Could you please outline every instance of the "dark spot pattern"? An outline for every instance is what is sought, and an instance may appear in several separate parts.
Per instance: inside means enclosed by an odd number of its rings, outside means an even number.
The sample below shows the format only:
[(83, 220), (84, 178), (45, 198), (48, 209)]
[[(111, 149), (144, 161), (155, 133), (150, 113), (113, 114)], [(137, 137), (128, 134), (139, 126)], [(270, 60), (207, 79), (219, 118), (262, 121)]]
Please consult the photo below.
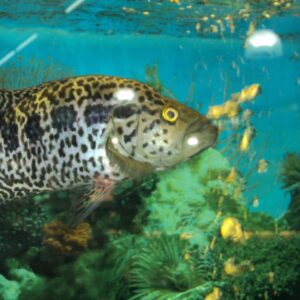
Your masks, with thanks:
[[(48, 82), (35, 87), (17, 91), (0, 91), (0, 132), (2, 139), (0, 146), (0, 164), (6, 167), (0, 175), (0, 202), (6, 197), (11, 199), (15, 196), (22, 196), (47, 189), (65, 188), (71, 185), (91, 180), (92, 176), (108, 178), (122, 178), (124, 174), (110, 165), (107, 170), (107, 158), (102, 151), (90, 151), (104, 148), (103, 144), (97, 141), (104, 133), (111, 114), (116, 119), (124, 120), (116, 130), (119, 135), (123, 137), (125, 143), (130, 144), (137, 135), (136, 119), (142, 110), (145, 114), (141, 122), (146, 122), (147, 130), (151, 130), (161, 123), (156, 115), (164, 104), (163, 98), (150, 87), (133, 80), (117, 78), (108, 76), (80, 76), (73, 78)], [(116, 88), (129, 88), (134, 90), (138, 96), (137, 104), (117, 102), (114, 93)], [(129, 145), (130, 155), (134, 158), (136, 150), (135, 145)], [(142, 144), (144, 148), (150, 145), (155, 138), (151, 138)], [(83, 119), (78, 121), (77, 107), (83, 115)], [(13, 188), (12, 183), (20, 182), (23, 186)], [(161, 146), (156, 150), (162, 153), (165, 149)], [(21, 113), (16, 116), (15, 111), (16, 106)], [(159, 152), (151, 151), (152, 155)], [(116, 104), (123, 104), (115, 108)], [(98, 156), (89, 155), (94, 153)], [(83, 154), (88, 152), (88, 156)]]
[(18, 132), (18, 128), (17, 124), (13, 123), (8, 124), (4, 123), (5, 124), (1, 124), (1, 133), (4, 143), (6, 152), (7, 151), (15, 151), (19, 146)]
[(29, 116), (24, 128), (25, 133), (27, 137), (30, 141), (31, 143), (36, 144), (37, 141), (41, 141), (41, 139), (44, 133), (44, 131), (41, 127), (40, 122), (41, 122), (41, 118), (39, 115), (35, 114), (34, 114), (30, 116)]
[(112, 107), (113, 106), (104, 106), (100, 104), (96, 105), (91, 105), (87, 106), (84, 113), (85, 119), (87, 126), (91, 126), (91, 125), (100, 123), (104, 123), (108, 122), (109, 114)]
[(62, 106), (52, 110), (51, 114), (53, 127), (57, 129), (59, 133), (63, 131), (71, 130), (73, 131), (75, 130), (74, 125), (76, 121), (77, 113), (74, 108), (73, 106)]
[(119, 119), (125, 119), (130, 117), (135, 114), (138, 114), (139, 112), (137, 106), (133, 104), (127, 104), (129, 105), (124, 105), (116, 108), (113, 112), (114, 117), (115, 117)]
[(136, 129), (134, 129), (130, 134), (126, 135), (124, 135), (124, 142), (127, 143), (131, 142), (132, 138), (136, 136)]

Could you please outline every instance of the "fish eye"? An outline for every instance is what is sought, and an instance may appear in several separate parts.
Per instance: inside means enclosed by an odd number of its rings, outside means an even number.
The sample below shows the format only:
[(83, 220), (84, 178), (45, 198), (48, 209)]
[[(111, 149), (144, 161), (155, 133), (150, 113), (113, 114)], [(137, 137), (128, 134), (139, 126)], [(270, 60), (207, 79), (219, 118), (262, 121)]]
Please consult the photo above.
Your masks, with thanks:
[(175, 121), (177, 120), (179, 116), (179, 112), (175, 109), (171, 107), (165, 107), (162, 112), (162, 115), (163, 119), (171, 123), (177, 122)]

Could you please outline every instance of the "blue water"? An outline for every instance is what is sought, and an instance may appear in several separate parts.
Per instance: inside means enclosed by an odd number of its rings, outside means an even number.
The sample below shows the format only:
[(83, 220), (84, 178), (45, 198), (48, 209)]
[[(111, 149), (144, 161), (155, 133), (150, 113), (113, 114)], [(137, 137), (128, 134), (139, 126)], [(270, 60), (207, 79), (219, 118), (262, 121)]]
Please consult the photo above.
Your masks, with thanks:
[[(253, 12), (249, 20), (243, 20), (239, 15), (247, 1), (181, 1), (183, 11), (177, 4), (164, 1), (86, 1), (69, 14), (64, 11), (73, 1), (54, 1), (20, 1), (16, 3), (9, 1), (0, 1), (0, 60), (13, 50), (16, 54), (0, 67), (1, 68), (20, 56), (30, 59), (34, 54), (35, 58), (46, 60), (50, 57), (57, 63), (72, 69), (75, 75), (88, 74), (106, 74), (134, 78), (145, 82), (145, 67), (157, 64), (161, 81), (182, 103), (187, 99), (193, 82), (195, 88), (193, 105), (205, 114), (210, 105), (219, 104), (228, 99), (231, 93), (237, 92), (247, 85), (258, 83), (262, 85), (262, 95), (252, 104), (248, 106), (255, 114), (252, 120), (257, 132), (251, 148), (257, 153), (257, 157), (266, 159), (270, 163), (268, 172), (263, 174), (254, 173), (248, 178), (247, 187), (256, 186), (245, 192), (249, 204), (254, 196), (260, 197), (260, 205), (252, 210), (264, 211), (276, 217), (282, 216), (289, 203), (289, 195), (282, 190), (278, 175), (285, 152), (299, 152), (300, 146), (299, 132), (300, 128), (300, 34), (299, 1), (294, 1), (292, 9), (279, 11), (271, 18), (256, 18), (269, 8), (267, 0), (253, 7)], [(259, 20), (256, 29), (271, 29), (280, 36), (283, 47), (283, 54), (278, 57), (258, 59), (250, 59), (244, 56), (244, 45), (250, 20)], [(209, 32), (197, 32), (195, 25), (203, 16), (216, 14), (218, 18), (224, 18), (229, 14), (236, 16), (234, 34), (227, 25), (222, 35)], [(19, 45), (33, 35), (37, 38), (19, 51), (15, 51)], [(241, 166), (242, 173), (248, 173), (248, 167)], [(207, 26), (205, 22), (201, 22), (202, 26)], [(234, 64), (238, 65), (239, 71), (235, 68)]]

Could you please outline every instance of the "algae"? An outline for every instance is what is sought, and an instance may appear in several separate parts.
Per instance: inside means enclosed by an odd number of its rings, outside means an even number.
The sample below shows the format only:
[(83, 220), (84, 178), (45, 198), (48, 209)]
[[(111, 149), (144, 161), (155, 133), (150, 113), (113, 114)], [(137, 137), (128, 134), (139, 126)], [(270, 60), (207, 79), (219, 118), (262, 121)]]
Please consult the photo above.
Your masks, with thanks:
[(73, 75), (73, 70), (69, 67), (65, 66), (59, 62), (55, 61), (50, 57), (45, 60), (41, 59), (36, 56), (32, 56), (31, 58), (26, 58), (22, 56), (18, 56), (17, 58), (3, 66), (0, 70), (0, 88), (11, 89), (20, 89), (25, 88), (39, 84), (48, 81), (66, 77)]
[(283, 218), (287, 221), (291, 228), (295, 230), (300, 230), (300, 155), (295, 153), (288, 153), (285, 157), (282, 164), (282, 168), (280, 173), (280, 177), (283, 183), (284, 183), (283, 188), (290, 192), (291, 198), (291, 202), (290, 202), (288, 210)]

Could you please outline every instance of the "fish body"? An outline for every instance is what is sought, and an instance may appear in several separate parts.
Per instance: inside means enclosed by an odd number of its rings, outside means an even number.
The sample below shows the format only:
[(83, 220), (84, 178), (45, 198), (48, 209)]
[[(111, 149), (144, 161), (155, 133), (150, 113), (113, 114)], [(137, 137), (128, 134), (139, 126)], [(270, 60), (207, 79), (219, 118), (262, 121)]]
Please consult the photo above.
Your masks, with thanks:
[(147, 85), (134, 80), (109, 76), (80, 76), (44, 83), (37, 86), (20, 90), (0, 90), (0, 202), (9, 201), (33, 194), (70, 188), (85, 185), (92, 185), (93, 189), (77, 209), (81, 220), (102, 201), (111, 198), (111, 193), (117, 183), (127, 179), (141, 178), (149, 173), (167, 169), (209, 147), (215, 143), (217, 136), (217, 128), (205, 117), (176, 101), (163, 96)]

